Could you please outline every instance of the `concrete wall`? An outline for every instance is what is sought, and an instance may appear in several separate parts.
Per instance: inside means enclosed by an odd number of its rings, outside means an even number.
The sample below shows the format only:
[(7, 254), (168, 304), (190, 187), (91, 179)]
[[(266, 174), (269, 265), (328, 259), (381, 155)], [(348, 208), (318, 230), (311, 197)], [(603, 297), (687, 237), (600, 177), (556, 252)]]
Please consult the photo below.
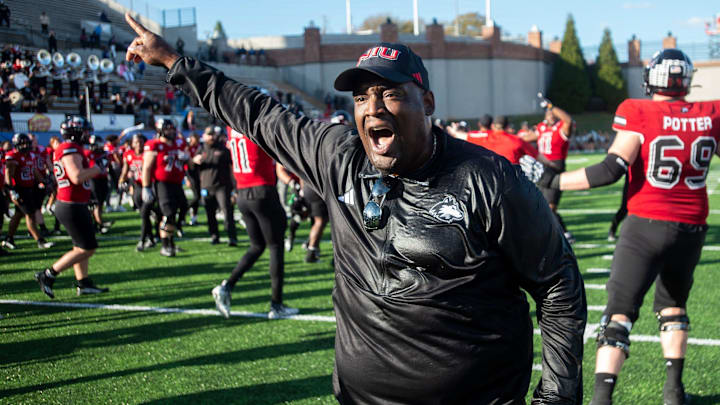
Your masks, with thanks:
[(185, 44), (184, 46), (184, 50), (187, 55), (195, 55), (198, 49), (197, 30), (196, 24), (191, 26), (173, 27), (167, 27), (163, 29), (163, 33), (162, 35), (169, 44), (174, 47), (178, 38), (182, 38)]
[(298, 35), (296, 36), (268, 36), (244, 38), (235, 38), (227, 40), (228, 46), (235, 48), (256, 49), (283, 49), (302, 48), (304, 45), (304, 39), (302, 35)]

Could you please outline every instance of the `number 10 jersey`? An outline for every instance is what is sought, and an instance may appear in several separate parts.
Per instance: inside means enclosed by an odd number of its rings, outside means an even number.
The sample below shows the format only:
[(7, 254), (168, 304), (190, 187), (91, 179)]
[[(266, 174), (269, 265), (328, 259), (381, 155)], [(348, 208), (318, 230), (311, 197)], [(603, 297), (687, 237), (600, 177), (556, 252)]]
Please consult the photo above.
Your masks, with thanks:
[(706, 186), (706, 179), (711, 160), (716, 151), (720, 135), (720, 101), (690, 102), (680, 100), (672, 101), (659, 101), (630, 99), (623, 102), (617, 109), (613, 124), (614, 130), (634, 132), (638, 135), (642, 144), (640, 152), (629, 170), (628, 213), (645, 218), (705, 225), (708, 212), (708, 202)]

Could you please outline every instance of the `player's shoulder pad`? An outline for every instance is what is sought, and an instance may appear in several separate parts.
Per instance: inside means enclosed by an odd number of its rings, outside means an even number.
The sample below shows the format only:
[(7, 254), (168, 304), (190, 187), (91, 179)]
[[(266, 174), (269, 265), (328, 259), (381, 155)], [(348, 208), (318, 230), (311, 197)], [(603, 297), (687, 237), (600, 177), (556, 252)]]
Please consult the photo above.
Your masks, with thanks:
[(627, 128), (633, 128), (642, 120), (643, 112), (642, 104), (650, 100), (632, 99), (626, 99), (617, 108), (613, 121), (613, 128), (620, 130)]

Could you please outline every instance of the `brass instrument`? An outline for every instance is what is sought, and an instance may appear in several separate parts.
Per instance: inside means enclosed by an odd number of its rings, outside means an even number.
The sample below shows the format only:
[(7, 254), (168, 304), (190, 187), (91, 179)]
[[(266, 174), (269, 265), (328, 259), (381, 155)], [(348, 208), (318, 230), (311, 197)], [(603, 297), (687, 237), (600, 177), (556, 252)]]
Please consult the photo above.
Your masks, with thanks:
[(90, 70), (94, 71), (98, 69), (100, 65), (100, 62), (99, 58), (95, 55), (90, 55), (88, 58), (87, 62), (87, 66)]
[(75, 68), (79, 67), (82, 63), (82, 59), (79, 54), (78, 54), (74, 52), (67, 55), (66, 60), (67, 64), (72, 67)]
[(65, 59), (63, 56), (60, 52), (55, 52), (52, 57), (52, 61), (54, 66), (58, 68), (62, 68), (65, 63)]
[(40, 49), (37, 53), (36, 57), (41, 66), (47, 66), (51, 63), (53, 58), (52, 57), (50, 53), (50, 52), (45, 49)]
[(114, 65), (113, 61), (107, 58), (105, 58), (100, 61), (100, 70), (104, 73), (111, 73), (114, 69)]

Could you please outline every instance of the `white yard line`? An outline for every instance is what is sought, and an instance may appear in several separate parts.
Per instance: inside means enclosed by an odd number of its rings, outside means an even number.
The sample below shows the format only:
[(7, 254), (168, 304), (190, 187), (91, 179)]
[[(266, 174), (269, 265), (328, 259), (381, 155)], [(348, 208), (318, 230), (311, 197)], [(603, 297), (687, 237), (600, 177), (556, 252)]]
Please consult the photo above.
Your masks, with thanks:
[[(603, 244), (581, 243), (577, 243), (572, 245), (573, 250), (584, 249), (591, 249), (604, 248), (614, 250), (616, 245), (614, 244)], [(705, 245), (702, 250), (713, 251), (720, 251), (720, 246), (716, 245)], [(604, 259), (611, 260), (613, 256), (609, 255), (606, 255), (601, 257)]]
[[(51, 307), (75, 308), (80, 309), (101, 309), (119, 311), (144, 312), (189, 314), (198, 315), (220, 316), (218, 311), (210, 309), (190, 309), (124, 305), (106, 304), (80, 303), (69, 303), (59, 302), (37, 301), (12, 300), (2, 299), (0, 304)], [(308, 315), (294, 315), (285, 318), (289, 319), (303, 321), (317, 321), (322, 322), (335, 323), (335, 316)], [(705, 346), (720, 346), (720, 339), (711, 339), (689, 338), (688, 342), (689, 344)], [(257, 313), (242, 311), (232, 311), (231, 316), (254, 318), (262, 318), (267, 319), (267, 313)], [(655, 342), (659, 344), (660, 340), (658, 336), (637, 335), (631, 335), (631, 340), (642, 342)], [(585, 342), (594, 335), (596, 329), (599, 324), (587, 324), (584, 336)], [(588, 310), (595, 311), (600, 311), (604, 310), (604, 306), (588, 306)], [(541, 335), (540, 329), (533, 329), (534, 335)], [(540, 365), (534, 365), (534, 369)]]
[(588, 284), (586, 283), (585, 285), (585, 289), (601, 290), (605, 290), (605, 288), (606, 288), (604, 284)]
[(591, 274), (608, 274), (610, 273), (610, 269), (606, 268), (589, 268), (584, 271)]

